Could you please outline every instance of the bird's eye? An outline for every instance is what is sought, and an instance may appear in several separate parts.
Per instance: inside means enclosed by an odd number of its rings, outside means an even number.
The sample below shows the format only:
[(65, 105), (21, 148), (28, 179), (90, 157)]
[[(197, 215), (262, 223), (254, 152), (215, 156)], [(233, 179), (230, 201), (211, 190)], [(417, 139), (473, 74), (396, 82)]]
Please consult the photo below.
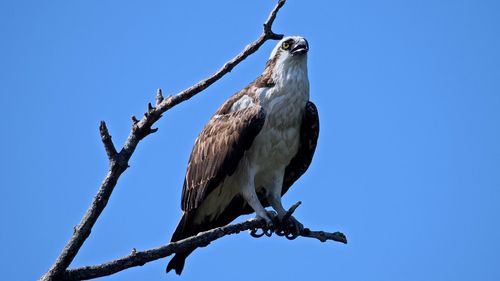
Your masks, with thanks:
[(287, 42), (283, 42), (282, 45), (282, 49), (286, 50), (290, 48), (290, 44)]

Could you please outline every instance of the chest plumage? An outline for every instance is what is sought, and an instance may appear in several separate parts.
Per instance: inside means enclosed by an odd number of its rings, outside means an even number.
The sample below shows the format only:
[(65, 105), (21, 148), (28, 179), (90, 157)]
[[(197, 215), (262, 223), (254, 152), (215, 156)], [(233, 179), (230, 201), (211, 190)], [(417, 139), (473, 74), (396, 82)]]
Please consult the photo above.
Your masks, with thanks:
[[(271, 206), (282, 219), (286, 212), (281, 203), (281, 197), (290, 187), (308, 168), (315, 150), (319, 129), (319, 122), (316, 107), (309, 100), (309, 84), (307, 72), (307, 54), (309, 47), (307, 40), (299, 36), (290, 36), (282, 39), (274, 48), (263, 72), (257, 79), (227, 100), (217, 111), (204, 128), (195, 142), (188, 165), (183, 188), (182, 201), (183, 216), (172, 237), (172, 241), (177, 241), (214, 227), (226, 224), (240, 215), (253, 212), (269, 224), (273, 223), (264, 207)], [(180, 274), (184, 264), (184, 260), (192, 250), (177, 255), (170, 262), (167, 270), (174, 269)]]
[(266, 119), (263, 128), (255, 140), (251, 148), (248, 152), (248, 157), (253, 161), (263, 168), (272, 170), (281, 169), (289, 163), (291, 159), (296, 153), (298, 148), (301, 120), (304, 110), (306, 104), (309, 99), (309, 84), (307, 72), (307, 62), (305, 58), (300, 60), (291, 61), (286, 64), (277, 64), (274, 69), (272, 77), (275, 84), (271, 87), (256, 88), (255, 91), (258, 103), (262, 106), (266, 114)]

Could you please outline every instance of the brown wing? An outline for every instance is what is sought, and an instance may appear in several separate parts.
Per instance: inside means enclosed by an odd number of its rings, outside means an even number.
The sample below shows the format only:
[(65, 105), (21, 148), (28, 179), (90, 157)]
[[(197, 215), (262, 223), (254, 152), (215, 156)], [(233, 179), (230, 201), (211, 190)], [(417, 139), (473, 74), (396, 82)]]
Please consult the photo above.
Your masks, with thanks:
[(319, 134), (319, 118), (317, 109), (313, 102), (308, 101), (305, 110), (302, 121), (300, 135), (300, 141), (298, 151), (297, 153), (286, 168), (285, 171), (282, 189), (282, 195), (286, 193), (292, 184), (301, 176), (306, 172), (312, 160), (316, 147)]
[(194, 145), (188, 164), (182, 195), (181, 209), (187, 212), (197, 208), (206, 197), (213, 190), (228, 176), (234, 173), (238, 163), (245, 151), (249, 149), (256, 136), (260, 131), (264, 123), (265, 118), (265, 114), (262, 108), (256, 104), (245, 109), (234, 112), (222, 114), (220, 109), (204, 128), (198, 137)]
[[(217, 112), (221, 117), (211, 120), (205, 127), (196, 141), (190, 159), (182, 196), (182, 209), (185, 211), (170, 241), (177, 241), (215, 227), (226, 225), (242, 214), (249, 214), (254, 212), (240, 195), (235, 196), (221, 214), (214, 220), (205, 222), (199, 225), (192, 224), (193, 214), (200, 203), (226, 176), (234, 173), (239, 160), (251, 145), (254, 139), (264, 124), (265, 114), (259, 106), (254, 106), (238, 112), (225, 114), (231, 106), (242, 94), (240, 92), (225, 103)], [(284, 194), (288, 189), (308, 168), (315, 150), (319, 131), (319, 122), (316, 108), (312, 102), (308, 102), (302, 121), (300, 143), (298, 152), (286, 168), (282, 193)], [(174, 269), (178, 275), (182, 272), (186, 257), (196, 248), (190, 248), (185, 252), (176, 254), (169, 263), (167, 267), (167, 272)], [(257, 195), (265, 207), (269, 205), (263, 193)]]

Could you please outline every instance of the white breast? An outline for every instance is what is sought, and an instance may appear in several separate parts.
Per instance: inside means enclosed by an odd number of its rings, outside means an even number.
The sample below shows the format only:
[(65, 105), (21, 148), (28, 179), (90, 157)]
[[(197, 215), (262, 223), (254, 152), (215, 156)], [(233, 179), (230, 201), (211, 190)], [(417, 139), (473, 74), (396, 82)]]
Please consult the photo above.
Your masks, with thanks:
[(277, 171), (283, 171), (297, 152), (299, 143), (301, 121), (305, 106), (309, 98), (309, 84), (307, 74), (307, 69), (303, 64), (299, 64), (286, 70), (277, 71), (274, 78), (275, 86), (271, 88), (265, 88), (255, 89), (258, 97), (259, 103), (265, 110), (266, 114), (266, 121), (261, 131), (254, 141), (253, 145), (246, 154), (248, 160), (258, 171), (255, 180), (257, 188), (259, 184), (268, 185), (269, 181), (273, 181)]
[(269, 88), (253, 88), (256, 94), (256, 100), (246, 95), (237, 100), (230, 109), (231, 113), (255, 105), (254, 101), (264, 108), (266, 116), (264, 125), (249, 149), (240, 161), (234, 174), (228, 178), (208, 196), (200, 207), (204, 209), (203, 216), (198, 217), (194, 220), (197, 222), (218, 216), (235, 195), (240, 193), (244, 185), (253, 182), (256, 189), (263, 187), (267, 189), (282, 187), (275, 184), (277, 179), (283, 179), (284, 170), (298, 151), (300, 132), (300, 126), (306, 103), (309, 99), (309, 85), (307, 73), (307, 61), (303, 59), (292, 65), (287, 65), (286, 69), (281, 66), (275, 69), (273, 77), (275, 85)]

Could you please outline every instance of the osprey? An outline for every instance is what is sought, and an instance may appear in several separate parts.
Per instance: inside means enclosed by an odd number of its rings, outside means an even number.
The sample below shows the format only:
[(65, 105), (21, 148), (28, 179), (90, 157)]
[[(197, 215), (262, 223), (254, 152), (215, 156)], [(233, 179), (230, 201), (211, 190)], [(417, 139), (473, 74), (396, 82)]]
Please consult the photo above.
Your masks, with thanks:
[[(307, 53), (310, 46), (305, 38), (297, 36), (284, 37), (273, 50), (263, 72), (257, 79), (223, 103), (206, 125), (196, 140), (188, 164), (182, 194), (181, 206), (183, 215), (171, 239), (172, 243), (193, 236), (200, 232), (228, 224), (240, 215), (255, 212), (258, 218), (264, 219), (269, 227), (272, 227), (271, 215), (264, 209), (270, 205), (276, 212), (279, 220), (287, 213), (281, 202), (281, 197), (290, 187), (309, 167), (316, 147), (319, 130), (319, 121), (316, 107), (309, 99), (309, 85), (307, 69)], [(177, 253), (168, 264), (167, 272), (173, 269), (180, 275), (183, 269), (186, 258), (195, 248), (185, 252)], [(302, 226), (292, 217), (288, 223), (298, 232)]]

